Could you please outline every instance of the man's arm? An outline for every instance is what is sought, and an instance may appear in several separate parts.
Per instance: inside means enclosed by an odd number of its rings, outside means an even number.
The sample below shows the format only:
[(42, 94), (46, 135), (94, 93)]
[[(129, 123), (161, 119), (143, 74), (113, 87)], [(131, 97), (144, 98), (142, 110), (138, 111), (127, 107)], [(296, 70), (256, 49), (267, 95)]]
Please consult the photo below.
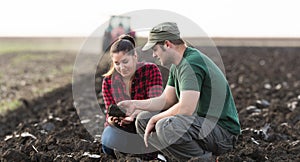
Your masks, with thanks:
[(189, 91), (182, 91), (181, 94), (179, 102), (173, 105), (172, 107), (165, 111), (154, 116), (154, 120), (155, 122), (165, 117), (172, 116), (179, 114), (187, 115), (191, 115), (195, 112), (200, 95), (200, 92), (191, 90), (187, 90)]
[(195, 111), (199, 100), (200, 94), (200, 92), (192, 90), (181, 91), (180, 99), (178, 103), (178, 110), (177, 114), (192, 115)]
[(117, 105), (127, 110), (127, 115), (129, 115), (135, 111), (135, 110), (154, 111), (159, 111), (170, 108), (172, 106), (177, 102), (178, 102), (175, 92), (175, 88), (171, 86), (166, 86), (165, 90), (164, 90), (163, 94), (158, 97), (148, 99), (144, 100), (128, 100), (119, 102)]

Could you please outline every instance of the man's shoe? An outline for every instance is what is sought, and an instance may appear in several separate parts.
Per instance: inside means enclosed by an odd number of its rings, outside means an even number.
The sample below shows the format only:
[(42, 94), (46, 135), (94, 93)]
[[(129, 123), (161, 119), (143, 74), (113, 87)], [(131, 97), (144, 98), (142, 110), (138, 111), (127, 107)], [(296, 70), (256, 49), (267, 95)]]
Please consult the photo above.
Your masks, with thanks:
[(165, 158), (162, 154), (158, 153), (160, 154), (157, 154), (157, 160), (164, 162), (167, 162), (166, 156)]

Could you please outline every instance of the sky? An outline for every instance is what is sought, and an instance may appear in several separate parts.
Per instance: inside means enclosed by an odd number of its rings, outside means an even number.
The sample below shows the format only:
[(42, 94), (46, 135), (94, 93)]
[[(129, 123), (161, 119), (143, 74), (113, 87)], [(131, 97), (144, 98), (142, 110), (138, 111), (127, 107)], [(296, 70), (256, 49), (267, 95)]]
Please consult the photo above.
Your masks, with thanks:
[(102, 0), (28, 0), (24, 1), (20, 0), (0, 0), (0, 37), (52, 36), (88, 36), (107, 21), (111, 15), (121, 15), (129, 12), (148, 9), (163, 10), (174, 12), (187, 18), (194, 22), (201, 27), (208, 36), (215, 37), (300, 37), (300, 25), (299, 21), (300, 15), (299, 4), (298, 0), (196, 0), (187, 0), (183, 1), (177, 0), (153, 0), (149, 1), (135, 0), (110, 0), (108, 1)]

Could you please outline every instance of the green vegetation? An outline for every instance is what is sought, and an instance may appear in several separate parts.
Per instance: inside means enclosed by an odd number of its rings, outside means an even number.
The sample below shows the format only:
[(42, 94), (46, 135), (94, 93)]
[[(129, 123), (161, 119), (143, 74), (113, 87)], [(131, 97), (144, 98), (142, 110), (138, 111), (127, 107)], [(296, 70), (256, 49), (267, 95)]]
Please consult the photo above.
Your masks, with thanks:
[(23, 52), (26, 51), (78, 51), (80, 48), (84, 40), (81, 38), (0, 38), (0, 55), (2, 54), (13, 53), (21, 51)]
[(51, 69), (53, 70), (49, 73), (54, 76), (61, 74), (63, 74), (72, 73), (73, 69), (73, 65), (64, 65), (66, 66), (62, 66), (62, 68), (58, 69)]
[(43, 59), (41, 58), (45, 56), (41, 55), (29, 54), (31, 53), (27, 54), (23, 54), (17, 57), (13, 58), (12, 63), (13, 65), (17, 65), (22, 62), (35, 61), (39, 59)]
[(53, 55), (50, 55), (37, 54), (31, 53), (26, 53), (14, 58), (12, 61), (12, 64), (15, 65), (20, 65), (18, 64), (22, 62), (39, 61), (47, 61), (56, 60), (63, 57), (64, 56), (52, 54)]
[[(32, 89), (32, 91), (35, 95), (36, 96), (41, 96), (54, 90), (55, 88), (55, 87), (49, 87), (45, 88), (36, 88)], [(59, 87), (56, 87), (56, 89), (57, 88)]]
[(13, 100), (11, 101), (1, 101), (0, 104), (0, 114), (4, 114), (9, 110), (13, 110), (17, 108), (23, 104), (18, 100)]
[[(0, 73), (0, 114), (4, 114), (9, 111), (22, 106), (22, 102), (17, 99), (30, 92), (30, 95), (26, 96), (29, 99), (44, 95), (63, 85), (67, 82), (71, 82), (71, 76), (75, 57), (84, 42), (83, 38), (0, 38), (0, 52), (1, 62)], [(5, 88), (5, 92), (1, 90)]]

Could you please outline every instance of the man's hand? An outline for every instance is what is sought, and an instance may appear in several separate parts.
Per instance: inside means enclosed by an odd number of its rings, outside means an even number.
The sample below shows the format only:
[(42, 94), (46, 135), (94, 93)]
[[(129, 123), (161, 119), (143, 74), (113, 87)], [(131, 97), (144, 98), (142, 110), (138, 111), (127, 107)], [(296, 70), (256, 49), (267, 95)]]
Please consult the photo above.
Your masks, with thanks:
[(155, 116), (153, 116), (148, 122), (148, 123), (145, 130), (144, 139), (145, 146), (148, 147), (148, 138), (152, 131), (154, 130), (156, 122), (158, 121), (155, 120)]
[(120, 102), (116, 105), (123, 109), (126, 109), (126, 114), (127, 116), (131, 116), (135, 111), (135, 106), (131, 100), (125, 100)]

